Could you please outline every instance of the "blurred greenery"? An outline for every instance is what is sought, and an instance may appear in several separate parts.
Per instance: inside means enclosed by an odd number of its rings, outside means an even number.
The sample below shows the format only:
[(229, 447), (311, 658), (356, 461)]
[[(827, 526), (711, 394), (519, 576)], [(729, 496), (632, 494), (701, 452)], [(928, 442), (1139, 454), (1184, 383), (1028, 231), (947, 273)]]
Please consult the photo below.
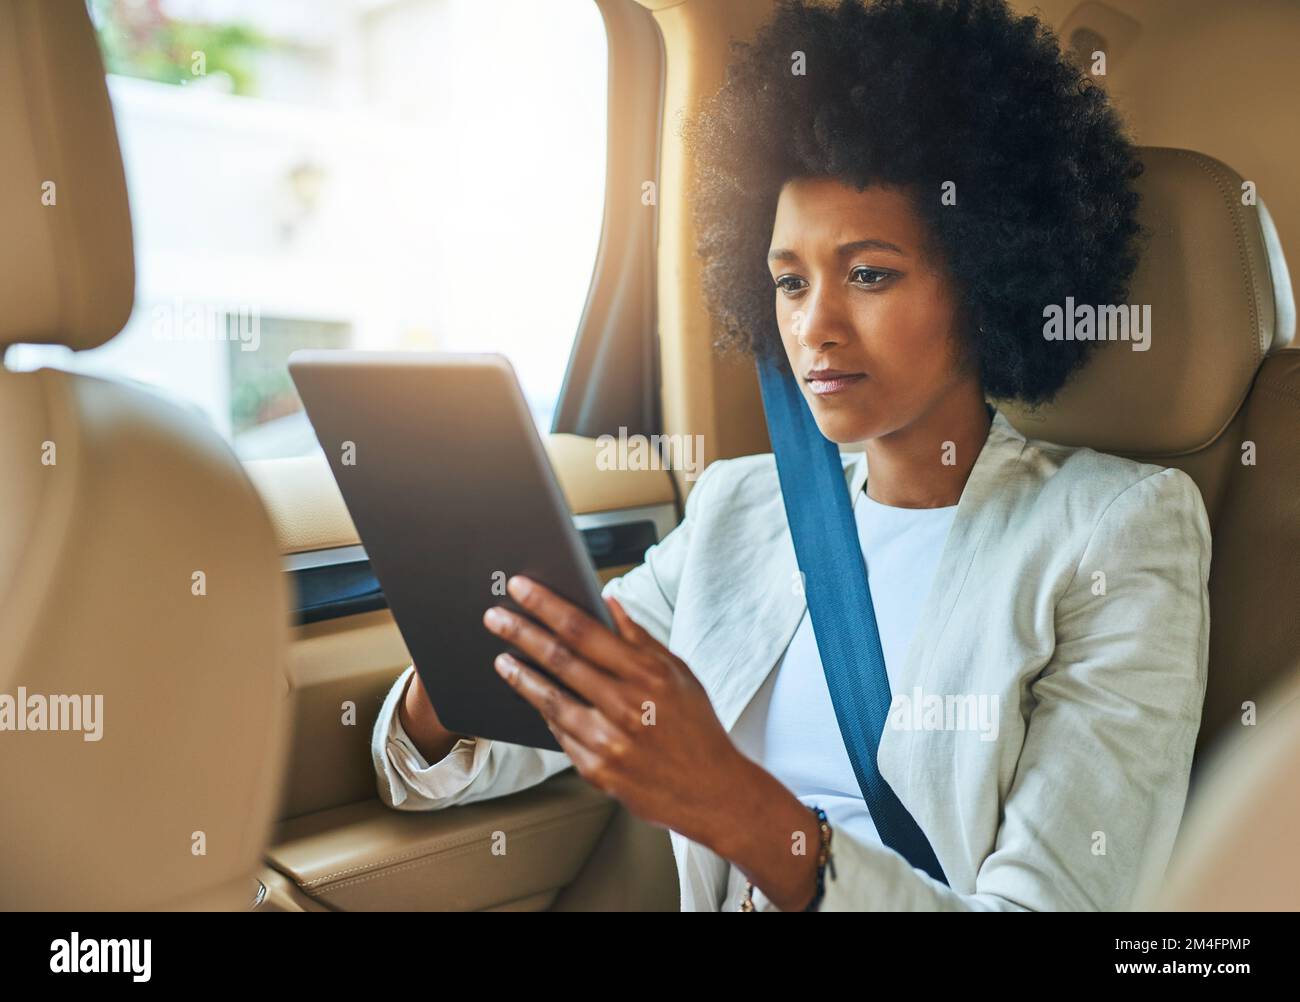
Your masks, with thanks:
[[(352, 331), (348, 323), (277, 317), (258, 317), (259, 339), (257, 351), (245, 351), (239, 336), (240, 326), (238, 317), (230, 316), (226, 318), (229, 349), (232, 429), (237, 434), (301, 409), (301, 404), (287, 369), (288, 355), (300, 348), (341, 348), (350, 346)], [(243, 321), (245, 330), (249, 321), (245, 316)]]
[(214, 24), (182, 21), (171, 18), (164, 10), (162, 0), (92, 0), (99, 31), (100, 44), (107, 70), (112, 73), (178, 85), (195, 79), (194, 53), (203, 52), (206, 74), (222, 73), (230, 77), (235, 94), (254, 97), (257, 93), (256, 55), (273, 47), (272, 41), (249, 26), (240, 24)]

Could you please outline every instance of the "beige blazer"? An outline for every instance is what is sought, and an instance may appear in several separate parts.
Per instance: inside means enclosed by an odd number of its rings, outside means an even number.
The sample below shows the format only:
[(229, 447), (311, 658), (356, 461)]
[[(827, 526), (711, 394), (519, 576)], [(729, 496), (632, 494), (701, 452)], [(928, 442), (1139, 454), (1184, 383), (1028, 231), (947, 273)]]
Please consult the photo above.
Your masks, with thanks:
[[(827, 881), (822, 910), (1114, 910), (1129, 907), (1140, 878), (1164, 871), (1182, 815), (1206, 683), (1209, 625), (1210, 526), (1199, 491), (1186, 473), (1092, 451), (1027, 439), (999, 412), (969, 477), (895, 692), (895, 709), (881, 739), (877, 763), (883, 775), (926, 833), (950, 883), (937, 883), (889, 849), (836, 835), (836, 879)], [(680, 525), (646, 554), (645, 563), (605, 588), (696, 672), (727, 730), (781, 659), (806, 609), (771, 454), (716, 462), (698, 480)], [(381, 797), (396, 809), (429, 809), (500, 796), (532, 785), (571, 764), (563, 754), (482, 740), (462, 742), (440, 763), (425, 764), (401, 730), (395, 710), (410, 668), (392, 688), (374, 730), (373, 753)], [(672, 832), (684, 910), (720, 908), (731, 864)], [(864, 488), (869, 471), (864, 453), (843, 456), (851, 497)], [(996, 708), (995, 732), (949, 706)]]

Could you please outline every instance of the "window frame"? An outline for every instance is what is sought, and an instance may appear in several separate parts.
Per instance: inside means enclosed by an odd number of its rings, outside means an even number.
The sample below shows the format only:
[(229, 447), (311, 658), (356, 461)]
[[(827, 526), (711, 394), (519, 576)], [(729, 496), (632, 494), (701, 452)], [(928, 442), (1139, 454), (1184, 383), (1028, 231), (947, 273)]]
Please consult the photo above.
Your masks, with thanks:
[[(634, 0), (595, 0), (605, 22), (608, 46), (606, 183), (601, 234), (591, 282), (552, 419), (551, 433), (570, 433), (590, 438), (619, 433), (650, 435), (662, 432), (661, 381), (657, 303), (657, 259), (661, 139), (665, 98), (666, 58), (662, 35), (652, 13)], [(654, 202), (648, 206), (642, 203), (643, 184), (653, 182)]]

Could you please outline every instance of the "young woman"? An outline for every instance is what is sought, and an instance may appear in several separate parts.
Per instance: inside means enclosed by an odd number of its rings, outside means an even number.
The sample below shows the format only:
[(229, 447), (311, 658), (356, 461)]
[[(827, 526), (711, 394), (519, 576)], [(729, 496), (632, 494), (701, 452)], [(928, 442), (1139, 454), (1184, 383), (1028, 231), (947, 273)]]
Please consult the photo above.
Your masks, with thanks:
[(373, 750), (382, 798), (397, 809), (428, 809), (513, 793), (571, 765), (642, 818), (671, 830), (685, 909), (1124, 909), (1140, 877), (1166, 864), (1182, 812), (1207, 675), (1210, 530), (1198, 489), (1183, 472), (1025, 438), (985, 398), (1050, 401), (1094, 343), (1044, 337), (1044, 308), (1066, 302), (1122, 304), (1136, 257), (1136, 157), (1104, 95), (1062, 57), (1054, 39), (1034, 18), (1013, 16), (1000, 0), (847, 0), (836, 8), (786, 1), (752, 44), (738, 46), (724, 88), (686, 131), (699, 171), (694, 200), (706, 295), (723, 344), (789, 364), (825, 437), (866, 447), (843, 461), (895, 704), (879, 744), (878, 768), (927, 837), (948, 881), (938, 881), (880, 842), (841, 737), (801, 588), (772, 455), (713, 463), (690, 494), (683, 523), (604, 593), (619, 628), (609, 631), (535, 583), (513, 578), (509, 591), (542, 625), (495, 608), (485, 623), (590, 701), (585, 707), (506, 654), (495, 667), (547, 719), (564, 755), (447, 733), (410, 668), (394, 684), (376, 726)]

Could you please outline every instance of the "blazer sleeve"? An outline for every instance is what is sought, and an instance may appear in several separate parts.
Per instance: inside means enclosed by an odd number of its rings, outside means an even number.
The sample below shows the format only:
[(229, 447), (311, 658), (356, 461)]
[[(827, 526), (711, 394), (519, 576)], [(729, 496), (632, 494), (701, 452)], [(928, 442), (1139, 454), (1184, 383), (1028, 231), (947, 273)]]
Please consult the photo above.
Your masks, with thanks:
[[(502, 796), (531, 787), (572, 765), (565, 753), (479, 738), (462, 738), (440, 762), (428, 764), (403, 729), (396, 710), (414, 669), (409, 666), (391, 687), (374, 725), (371, 748), (380, 799), (389, 806), (401, 810), (430, 810)], [(688, 497), (684, 520), (646, 553), (642, 564), (606, 584), (602, 594), (615, 596), (634, 620), (663, 643), (668, 643), (675, 604), (694, 526), (699, 522), (706, 482), (723, 463), (718, 462), (706, 469)]]
[(1031, 685), (1026, 739), (1005, 801), (995, 846), (977, 872), (974, 893), (962, 894), (929, 877), (884, 846), (858, 843), (837, 834), (832, 844), (837, 879), (828, 878), (821, 910), (1127, 910), (1141, 881), (1167, 866), (1183, 811), (1206, 685), (1209, 627), (1210, 527), (1198, 487), (1179, 469), (1162, 469), (1129, 486), (1111, 501), (1096, 523), (1074, 572), (1055, 603), (1056, 643), (1052, 659)]

